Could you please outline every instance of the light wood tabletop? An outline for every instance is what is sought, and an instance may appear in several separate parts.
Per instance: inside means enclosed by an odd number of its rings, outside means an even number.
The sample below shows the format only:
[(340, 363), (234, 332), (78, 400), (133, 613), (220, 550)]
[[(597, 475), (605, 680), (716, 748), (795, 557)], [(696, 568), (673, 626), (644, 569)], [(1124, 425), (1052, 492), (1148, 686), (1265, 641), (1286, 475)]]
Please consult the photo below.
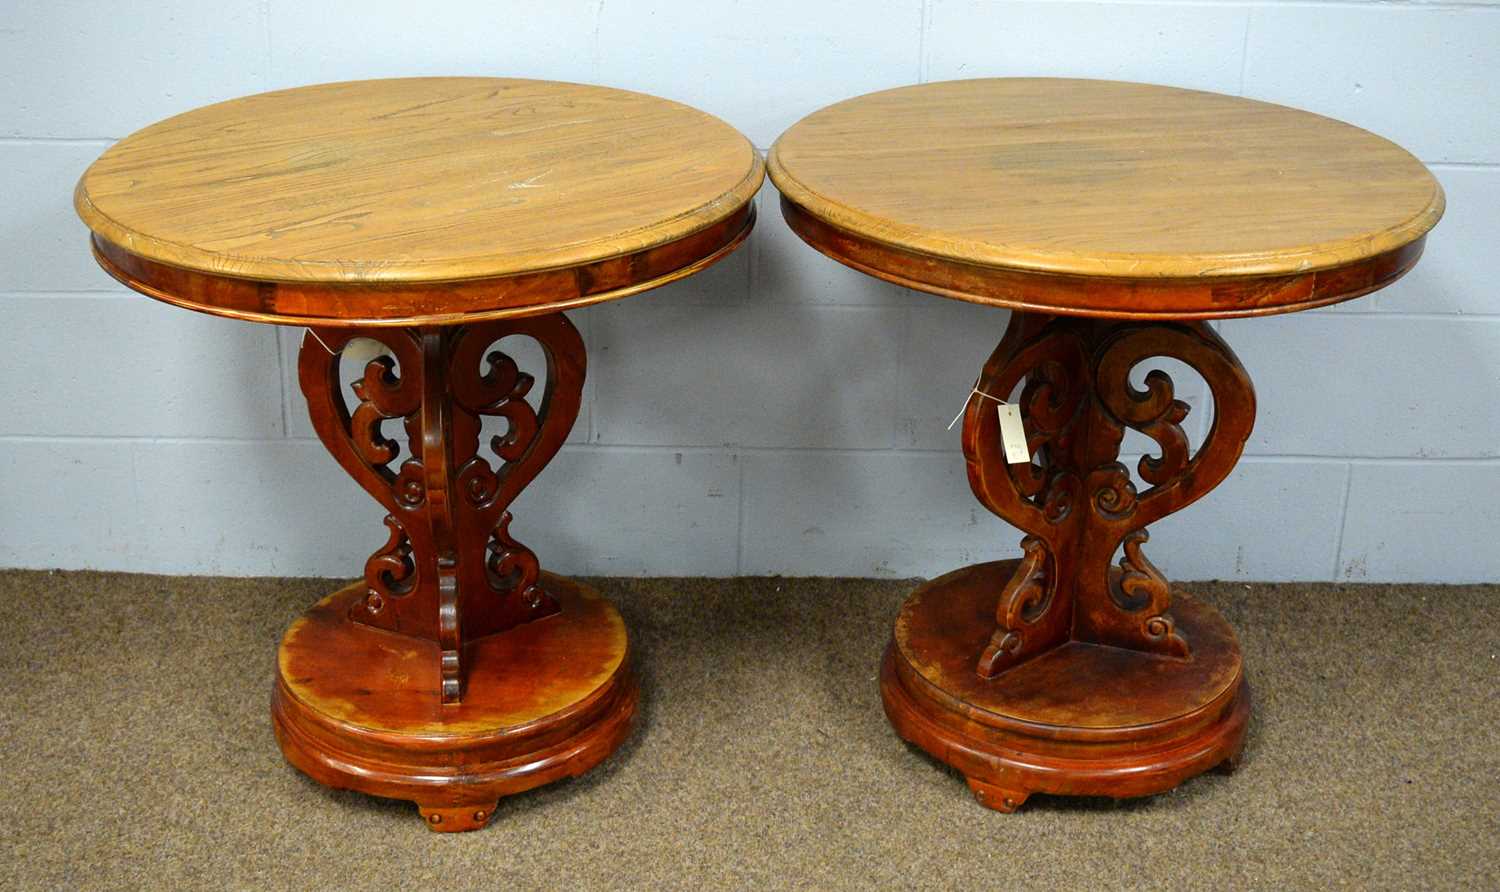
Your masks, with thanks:
[[(879, 674), (883, 706), (896, 734), (962, 774), (982, 805), (1014, 812), (1034, 794), (1126, 798), (1158, 794), (1210, 769), (1233, 771), (1243, 760), (1252, 704), (1244, 657), (1231, 625), (1187, 585), (1173, 584), (1147, 556), (1148, 528), (1196, 502), (1226, 478), (1244, 451), (1254, 425), (1257, 397), (1248, 372), (1208, 319), (1292, 312), (1372, 293), (1412, 269), (1444, 207), (1443, 189), (1419, 161), (1391, 142), (1348, 124), (1264, 102), (1168, 87), (1093, 80), (987, 79), (919, 85), (858, 97), (815, 112), (790, 128), (773, 147), (768, 165), (790, 227), (814, 248), (856, 269), (918, 290), (1011, 309), (1004, 333), (969, 388), (962, 438), (967, 478), (981, 505), (1022, 532), (1020, 559), (971, 564), (918, 586), (899, 611)], [(1167, 370), (1165, 361), (1191, 370), (1213, 410), (1203, 424)], [(950, 339), (937, 335), (935, 349), (952, 352)], [(1128, 430), (1148, 446), (1126, 447)]]
[[(490, 78), (421, 78), (339, 83), (261, 94), (192, 111), (143, 129), (105, 151), (79, 182), (74, 199), (101, 267), (131, 288), (174, 305), (243, 320), (305, 326), (295, 369), (312, 428), (337, 463), (383, 508), (384, 542), (363, 564), (363, 578), (316, 605), (283, 636), (272, 702), (274, 733), (287, 761), (318, 783), (415, 802), (427, 827), (442, 832), (476, 830), (493, 819), (499, 798), (588, 771), (621, 746), (635, 724), (639, 695), (626, 627), (617, 610), (587, 586), (543, 571), (541, 557), (509, 531), (514, 502), (564, 445), (583, 404), (588, 351), (564, 310), (644, 291), (697, 272), (743, 245), (754, 223), (764, 164), (748, 141), (726, 123), (686, 106), (642, 94), (577, 84)], [(511, 356), (506, 341), (530, 343), (529, 356)]]
[(83, 175), (75, 194), (77, 212), (101, 239), (147, 261), (223, 276), (275, 282), (389, 284), (483, 279), (584, 265), (665, 245), (728, 219), (753, 199), (762, 178), (762, 164), (747, 139), (719, 119), (678, 103), (632, 92), (569, 83), (491, 78), (413, 78), (328, 84), (261, 94), (197, 109), (145, 128), (114, 145)]
[(769, 174), (793, 209), (849, 236), (923, 258), (1022, 273), (1149, 280), (1284, 276), (1347, 266), (1397, 250), (1421, 238), (1442, 216), (1444, 192), (1422, 163), (1392, 142), (1348, 124), (1287, 107), (1206, 92), (1109, 81), (1057, 79), (978, 79), (911, 86), (849, 99), (808, 115), (780, 137), (769, 155)]

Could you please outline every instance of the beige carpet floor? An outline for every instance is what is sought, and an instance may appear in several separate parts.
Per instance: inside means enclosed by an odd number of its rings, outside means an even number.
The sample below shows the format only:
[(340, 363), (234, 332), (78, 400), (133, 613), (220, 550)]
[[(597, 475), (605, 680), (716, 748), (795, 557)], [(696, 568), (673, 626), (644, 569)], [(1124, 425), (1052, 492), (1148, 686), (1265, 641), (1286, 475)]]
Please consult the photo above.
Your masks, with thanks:
[(496, 822), (477, 834), (429, 834), (410, 804), (323, 789), (282, 762), (267, 719), (274, 648), (285, 625), (334, 586), (328, 580), (226, 579), (13, 571), (0, 573), (0, 858), (0, 889), (253, 889), (870, 888), (1500, 888), (1500, 587), (1191, 584), (1224, 612), (1240, 633), (1256, 695), (1246, 763), (1238, 775), (1205, 775), (1166, 795), (1125, 802), (1038, 797), (1011, 817), (981, 809), (958, 777), (892, 736), (881, 711), (874, 675), (894, 611), (911, 582), (790, 579), (594, 580), (625, 614), (634, 638), (644, 695), (640, 726), (626, 746), (591, 774), (502, 801)]

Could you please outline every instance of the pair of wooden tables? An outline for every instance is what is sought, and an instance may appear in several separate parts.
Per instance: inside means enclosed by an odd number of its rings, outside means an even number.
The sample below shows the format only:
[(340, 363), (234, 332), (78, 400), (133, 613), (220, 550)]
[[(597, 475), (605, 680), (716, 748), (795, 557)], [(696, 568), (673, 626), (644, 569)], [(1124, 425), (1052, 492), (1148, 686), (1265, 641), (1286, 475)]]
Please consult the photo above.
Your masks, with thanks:
[[(434, 830), (471, 830), (491, 820), (498, 798), (595, 766), (628, 735), (638, 704), (625, 628), (614, 608), (584, 585), (541, 571), (537, 555), (510, 533), (508, 506), (562, 446), (580, 406), (586, 349), (562, 311), (647, 290), (701, 270), (732, 252), (751, 231), (764, 166), (746, 139), (720, 120), (673, 102), (600, 87), (518, 80), (446, 78), (351, 82), (270, 93), (202, 108), (146, 128), (110, 148), (83, 176), (75, 197), (100, 265), (129, 287), (173, 304), (233, 318), (306, 327), (298, 368), (316, 432), (341, 466), (384, 507), (387, 541), (366, 562), (363, 579), (327, 597), (291, 626), (280, 645), (273, 726), (288, 761), (325, 784), (415, 801)], [(1443, 208), (1443, 191), (1419, 161), (1388, 141), (1325, 117), (1217, 94), (1103, 81), (1004, 78), (921, 85), (856, 98), (813, 113), (780, 137), (768, 160), (788, 224), (813, 247), (857, 270), (922, 291), (1010, 309), (1010, 324), (972, 389), (961, 439), (973, 490), (984, 506), (1024, 531), (1021, 559), (968, 566), (919, 587), (901, 610), (880, 676), (885, 709), (898, 733), (964, 773), (982, 803), (1009, 812), (1034, 792), (1140, 796), (1240, 758), (1251, 707), (1235, 634), (1212, 608), (1172, 588), (1143, 552), (1147, 525), (1203, 496), (1231, 471), (1252, 427), (1255, 397), (1246, 371), (1206, 319), (1297, 311), (1373, 292), (1412, 268)], [(1183, 361), (1205, 379), (1214, 401), (1213, 424), (1196, 450), (1181, 426), (1189, 411), (1162, 370), (1131, 376), (1159, 356)], [(524, 371), (497, 344), (514, 335), (540, 344), (546, 368)], [(1117, 459), (1127, 428), (1156, 443), (1132, 472)]]

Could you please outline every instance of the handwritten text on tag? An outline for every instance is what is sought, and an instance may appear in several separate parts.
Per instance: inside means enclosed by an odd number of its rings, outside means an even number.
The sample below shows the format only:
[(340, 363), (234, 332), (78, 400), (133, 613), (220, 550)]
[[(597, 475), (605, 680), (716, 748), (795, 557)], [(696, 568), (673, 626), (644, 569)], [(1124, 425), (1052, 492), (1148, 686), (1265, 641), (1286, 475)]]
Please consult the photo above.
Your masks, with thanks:
[(1008, 464), (1028, 463), (1031, 458), (1027, 443), (1019, 404), (1000, 403), (997, 408), (1002, 444)]

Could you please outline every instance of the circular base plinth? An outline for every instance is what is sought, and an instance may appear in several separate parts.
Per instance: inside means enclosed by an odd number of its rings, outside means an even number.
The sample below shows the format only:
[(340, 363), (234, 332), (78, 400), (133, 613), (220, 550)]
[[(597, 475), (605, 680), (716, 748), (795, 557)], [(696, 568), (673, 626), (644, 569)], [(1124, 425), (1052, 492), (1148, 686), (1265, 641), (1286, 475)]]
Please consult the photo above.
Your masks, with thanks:
[(639, 694), (629, 666), (626, 630), (618, 612), (593, 590), (565, 578), (543, 573), (540, 584), (559, 601), (560, 613), (469, 643), (465, 655), (468, 674), (461, 704), (441, 704), (438, 644), (374, 628), (348, 620), (349, 607), (363, 597), (365, 586), (357, 583), (330, 595), (291, 625), (280, 645), (272, 708), (275, 731), (287, 761), (324, 785), (416, 802), (430, 829), (444, 831), (472, 830), (487, 824), (499, 798), (589, 770), (617, 748), (630, 733)]
[(966, 567), (920, 586), (903, 605), (882, 664), (880, 687), (887, 716), (900, 736), (964, 774), (980, 803), (1002, 811), (1015, 811), (1031, 793), (1131, 797), (1161, 792), (1213, 767), (1231, 770), (1239, 763), (1250, 711), (1250, 695), (1233, 630), (1214, 609), (1174, 590), (1171, 612), (1192, 653), (1186, 660), (1072, 641), (986, 680), (974, 668), (995, 626), (996, 598), (1018, 562), (1004, 561)]

